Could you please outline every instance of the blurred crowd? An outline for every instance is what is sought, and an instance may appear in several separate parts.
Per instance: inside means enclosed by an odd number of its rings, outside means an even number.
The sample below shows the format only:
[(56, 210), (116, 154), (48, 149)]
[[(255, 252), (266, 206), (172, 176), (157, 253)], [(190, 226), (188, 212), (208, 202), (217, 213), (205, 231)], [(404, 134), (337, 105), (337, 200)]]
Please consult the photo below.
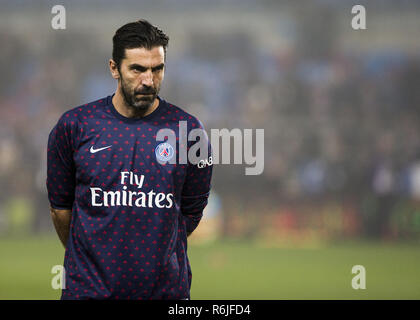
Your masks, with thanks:
[[(378, 51), (365, 55), (337, 50), (327, 50), (321, 54), (308, 54), (298, 45), (273, 50), (255, 45), (257, 41), (246, 33), (227, 33), (217, 36), (191, 32), (187, 45), (174, 56), (168, 50), (168, 67), (161, 96), (200, 118), (207, 129), (260, 128), (265, 129), (265, 169), (261, 176), (246, 176), (242, 165), (217, 165), (214, 170), (213, 187), (222, 202), (223, 234), (243, 236), (285, 234), (291, 230), (318, 230), (322, 234), (400, 238), (418, 237), (420, 230), (420, 92), (416, 88), (420, 81), (420, 57), (401, 51)], [(107, 72), (107, 60), (111, 53), (111, 38), (108, 49), (96, 44), (95, 40), (83, 34), (72, 34), (70, 30), (65, 35), (51, 36), (42, 48), (29, 45), (31, 38), (0, 32), (0, 59), (2, 63), (0, 124), (0, 233), (7, 233), (15, 226), (28, 225), (28, 231), (52, 231), (45, 186), (46, 148), (48, 134), (62, 113), (71, 108), (112, 93), (116, 86)], [(302, 238), (309, 234), (298, 233), (297, 237)]]

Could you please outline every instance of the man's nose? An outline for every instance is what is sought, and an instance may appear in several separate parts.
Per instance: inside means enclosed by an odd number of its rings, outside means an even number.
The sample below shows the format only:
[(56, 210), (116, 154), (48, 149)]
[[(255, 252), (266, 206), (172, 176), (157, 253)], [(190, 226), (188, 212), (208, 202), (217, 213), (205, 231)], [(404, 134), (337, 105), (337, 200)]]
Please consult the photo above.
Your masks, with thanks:
[(152, 70), (145, 71), (141, 79), (141, 84), (144, 86), (149, 86), (147, 87), (153, 86), (153, 75), (151, 71)]

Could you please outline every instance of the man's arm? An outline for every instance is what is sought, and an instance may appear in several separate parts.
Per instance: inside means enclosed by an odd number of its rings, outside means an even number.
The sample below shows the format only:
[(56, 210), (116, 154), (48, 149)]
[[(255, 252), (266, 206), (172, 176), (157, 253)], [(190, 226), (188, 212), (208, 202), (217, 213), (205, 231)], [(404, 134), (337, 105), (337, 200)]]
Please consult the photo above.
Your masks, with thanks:
[(184, 216), (186, 223), (187, 232), (187, 236), (188, 238), (197, 227), (201, 220), (203, 216), (202, 212), (201, 214), (193, 215), (184, 215)]
[(212, 151), (209, 139), (201, 123), (199, 122), (197, 127), (202, 130), (202, 134), (199, 140), (203, 139), (205, 141), (199, 141), (204, 145), (208, 145), (207, 153), (200, 150), (199, 158), (202, 159), (196, 163), (189, 162), (181, 197), (181, 211), (185, 219), (187, 237), (191, 235), (193, 231), (197, 228), (203, 216), (203, 211), (207, 204), (210, 192), (213, 163), (212, 162)]
[(70, 226), (72, 214), (72, 211), (67, 209), (63, 210), (55, 209), (51, 207), (50, 208), (51, 217), (57, 233), (65, 249), (68, 239), (70, 230)]
[(72, 121), (65, 116), (62, 116), (56, 125), (52, 130), (49, 136), (47, 154), (47, 177), (46, 184), (50, 206), (50, 213), (57, 233), (65, 248), (69, 237), (72, 213), (71, 209), (73, 206), (75, 195), (75, 164), (73, 158), (73, 151), (75, 148), (73, 145), (73, 134), (77, 131)]

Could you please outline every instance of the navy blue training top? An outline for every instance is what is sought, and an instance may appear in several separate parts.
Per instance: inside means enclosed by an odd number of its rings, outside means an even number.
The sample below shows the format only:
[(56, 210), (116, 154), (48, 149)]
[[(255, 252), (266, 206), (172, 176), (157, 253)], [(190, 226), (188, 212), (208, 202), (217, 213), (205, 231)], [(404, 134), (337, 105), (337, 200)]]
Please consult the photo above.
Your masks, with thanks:
[[(117, 112), (112, 103), (112, 95), (75, 108), (64, 113), (49, 135), (48, 150), (47, 190), (51, 207), (57, 209), (71, 209), (72, 213), (69, 236), (64, 257), (65, 283), (61, 299), (190, 299), (191, 271), (187, 253), (187, 237), (198, 225), (209, 196), (212, 171), (212, 166), (188, 162), (170, 164), (170, 160), (178, 155), (179, 147), (187, 146), (188, 150), (195, 143), (180, 137), (179, 131), (180, 121), (185, 121), (188, 132), (194, 129), (203, 128), (201, 122), (188, 113), (158, 97), (159, 105), (152, 113), (142, 118), (127, 118)], [(163, 128), (172, 129), (176, 134), (176, 146), (166, 141), (156, 141), (157, 132)], [(211, 153), (210, 142), (206, 140), (208, 147)]]

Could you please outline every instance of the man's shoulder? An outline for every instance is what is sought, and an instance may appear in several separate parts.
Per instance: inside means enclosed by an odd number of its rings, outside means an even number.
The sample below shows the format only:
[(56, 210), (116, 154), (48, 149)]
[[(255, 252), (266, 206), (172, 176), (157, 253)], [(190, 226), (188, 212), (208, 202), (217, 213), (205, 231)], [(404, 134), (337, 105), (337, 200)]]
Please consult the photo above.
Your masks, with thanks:
[(108, 100), (110, 96), (107, 96), (102, 98), (86, 103), (80, 105), (69, 109), (62, 114), (58, 122), (66, 122), (70, 121), (72, 122), (76, 121), (80, 121), (94, 116), (94, 112), (98, 111), (104, 107), (108, 104)]
[(168, 115), (172, 116), (171, 120), (176, 121), (187, 121), (188, 127), (192, 129), (195, 128), (204, 128), (203, 124), (202, 123), (197, 117), (178, 106), (172, 103), (166, 101), (166, 103), (168, 107)]

